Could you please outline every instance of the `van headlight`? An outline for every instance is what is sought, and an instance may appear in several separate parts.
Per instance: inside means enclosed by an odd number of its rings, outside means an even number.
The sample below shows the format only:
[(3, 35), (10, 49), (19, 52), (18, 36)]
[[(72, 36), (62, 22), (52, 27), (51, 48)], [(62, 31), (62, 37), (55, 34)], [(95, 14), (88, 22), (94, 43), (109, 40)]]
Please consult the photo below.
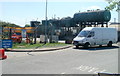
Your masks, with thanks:
[(83, 40), (79, 41), (79, 43), (85, 43), (86, 41), (87, 40)]
[(82, 41), (79, 41), (79, 43), (83, 43), (83, 39)]

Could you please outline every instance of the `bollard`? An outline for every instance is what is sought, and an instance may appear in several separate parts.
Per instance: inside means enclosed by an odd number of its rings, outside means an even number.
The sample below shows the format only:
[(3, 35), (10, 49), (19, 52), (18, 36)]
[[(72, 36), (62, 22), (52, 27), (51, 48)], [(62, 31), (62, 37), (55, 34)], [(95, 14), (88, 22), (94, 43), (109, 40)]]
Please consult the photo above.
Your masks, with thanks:
[(6, 59), (7, 57), (5, 54), (5, 49), (0, 49), (0, 59)]

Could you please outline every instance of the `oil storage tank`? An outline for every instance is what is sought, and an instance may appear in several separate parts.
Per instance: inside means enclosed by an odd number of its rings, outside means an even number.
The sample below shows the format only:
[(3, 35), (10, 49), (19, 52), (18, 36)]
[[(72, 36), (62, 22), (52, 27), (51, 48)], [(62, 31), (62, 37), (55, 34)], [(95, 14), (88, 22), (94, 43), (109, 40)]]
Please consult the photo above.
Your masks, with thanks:
[(96, 11), (91, 11), (83, 12), (75, 13), (74, 16), (74, 20), (76, 23), (83, 22), (109, 22), (111, 18), (111, 14), (109, 10), (94, 10)]
[(70, 17), (65, 17), (61, 19), (60, 22), (60, 23), (62, 27), (69, 27), (71, 23), (71, 19), (73, 18)]
[(77, 25), (75, 23), (73, 18), (69, 17), (65, 17), (61, 19), (60, 22), (61, 27), (76, 27)]

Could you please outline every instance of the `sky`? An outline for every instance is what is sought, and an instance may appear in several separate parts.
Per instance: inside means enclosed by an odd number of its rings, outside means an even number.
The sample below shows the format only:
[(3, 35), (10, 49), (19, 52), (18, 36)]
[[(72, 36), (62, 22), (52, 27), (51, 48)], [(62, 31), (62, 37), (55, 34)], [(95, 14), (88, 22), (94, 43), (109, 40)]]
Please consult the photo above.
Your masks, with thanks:
[[(36, 22), (36, 20), (41, 22), (41, 20), (45, 20), (45, 10), (46, 6), (45, 4), (45, 0), (1, 0), (0, 3), (0, 20), (3, 21), (13, 23), (19, 25), (23, 27), (26, 25), (24, 24), (30, 24), (30, 21), (35, 20)], [(108, 4), (106, 1), (102, 0), (83, 0), (85, 1), (81, 0), (46, 0), (48, 1), (48, 5), (47, 14), (48, 19), (52, 19), (53, 17), (57, 18), (60, 17), (58, 18), (69, 17), (67, 16), (73, 17), (74, 14), (80, 11), (81, 12), (83, 12), (89, 10), (94, 10), (99, 9), (104, 10), (105, 7), (109, 5)], [(113, 22), (115, 17), (117, 21), (118, 19), (118, 13), (114, 10), (112, 11), (111, 12), (112, 17), (110, 22)]]

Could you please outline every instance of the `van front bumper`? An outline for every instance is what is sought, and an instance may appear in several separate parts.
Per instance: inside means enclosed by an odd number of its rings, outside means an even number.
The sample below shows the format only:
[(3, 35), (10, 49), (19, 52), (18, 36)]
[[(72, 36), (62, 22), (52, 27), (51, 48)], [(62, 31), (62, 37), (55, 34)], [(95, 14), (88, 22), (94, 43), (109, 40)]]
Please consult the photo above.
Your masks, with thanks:
[(77, 41), (73, 41), (73, 45), (78, 46), (84, 46), (85, 43), (84, 43)]

